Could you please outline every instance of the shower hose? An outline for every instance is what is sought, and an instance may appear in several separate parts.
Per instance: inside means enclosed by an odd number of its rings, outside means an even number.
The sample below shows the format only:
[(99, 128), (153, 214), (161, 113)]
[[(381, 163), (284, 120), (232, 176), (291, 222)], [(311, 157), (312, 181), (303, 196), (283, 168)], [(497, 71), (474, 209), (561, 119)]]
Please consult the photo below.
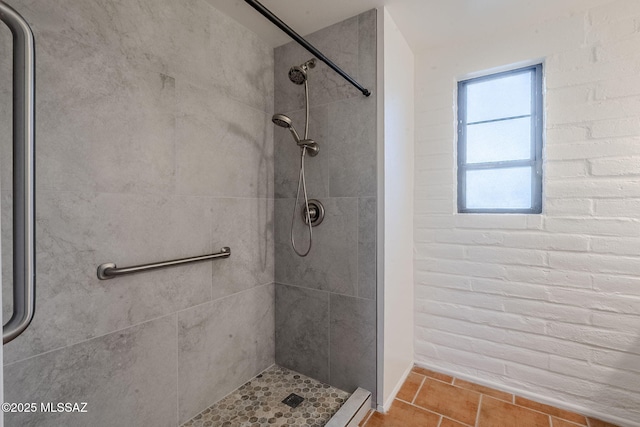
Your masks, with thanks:
[[(306, 257), (310, 252), (312, 245), (312, 238), (313, 236), (312, 225), (308, 200), (305, 175), (305, 163), (306, 147), (302, 147), (301, 151), (300, 170), (295, 203), (292, 216), (291, 229), (290, 237), (292, 246), (296, 254), (301, 257)], [(302, 252), (297, 249), (294, 236), (294, 228), (296, 212), (296, 209), (298, 205), (301, 187), (302, 187), (305, 205), (305, 209), (304, 213), (309, 232), (309, 244), (306, 251)]]
[[(312, 245), (313, 232), (312, 230), (313, 226), (311, 221), (306, 184), (305, 173), (305, 158), (307, 149), (306, 146), (301, 147), (300, 169), (295, 204), (293, 209), (290, 236), (291, 243), (295, 253), (301, 257), (306, 257), (310, 252)], [(305, 205), (304, 215), (306, 216), (305, 221), (308, 226), (309, 234), (309, 244), (307, 250), (303, 252), (299, 251), (296, 247), (294, 235), (294, 228), (296, 212), (299, 200), (301, 187), (302, 187)], [(308, 139), (309, 119), (309, 95), (308, 84), (305, 78), (304, 84), (305, 94), (305, 123), (304, 140)]]

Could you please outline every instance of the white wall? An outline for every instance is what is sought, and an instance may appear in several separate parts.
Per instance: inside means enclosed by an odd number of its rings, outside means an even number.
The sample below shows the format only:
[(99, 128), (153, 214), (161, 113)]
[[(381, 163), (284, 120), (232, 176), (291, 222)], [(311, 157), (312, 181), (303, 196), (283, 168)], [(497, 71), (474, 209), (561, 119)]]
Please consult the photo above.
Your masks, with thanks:
[[(534, 23), (514, 33), (484, 37), (416, 54), (416, 201), (415, 212), (416, 274), (416, 360), (422, 364), (582, 412), (625, 425), (640, 425), (640, 408), (640, 1), (622, 0), (588, 10), (577, 10), (551, 21)], [(545, 60), (546, 126), (543, 215), (490, 215), (456, 214), (455, 129), (454, 102), (457, 79), (475, 72), (534, 59)]]
[(384, 9), (384, 156), (384, 341), (384, 407), (388, 408), (413, 363), (413, 319), (414, 289), (413, 270), (413, 239), (414, 113), (414, 56), (405, 39), (386, 9)]

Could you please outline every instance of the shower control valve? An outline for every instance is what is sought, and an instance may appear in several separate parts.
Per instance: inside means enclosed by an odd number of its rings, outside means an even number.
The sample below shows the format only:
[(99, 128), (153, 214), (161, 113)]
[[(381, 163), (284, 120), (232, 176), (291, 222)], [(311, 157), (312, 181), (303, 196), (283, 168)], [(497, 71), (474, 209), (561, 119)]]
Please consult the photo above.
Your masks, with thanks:
[[(308, 200), (308, 215), (310, 220), (313, 227), (317, 226), (321, 224), (324, 218), (325, 214), (325, 210), (323, 204), (319, 200), (315, 199)], [(302, 211), (303, 222), (308, 225), (307, 216), (307, 208), (305, 207)]]

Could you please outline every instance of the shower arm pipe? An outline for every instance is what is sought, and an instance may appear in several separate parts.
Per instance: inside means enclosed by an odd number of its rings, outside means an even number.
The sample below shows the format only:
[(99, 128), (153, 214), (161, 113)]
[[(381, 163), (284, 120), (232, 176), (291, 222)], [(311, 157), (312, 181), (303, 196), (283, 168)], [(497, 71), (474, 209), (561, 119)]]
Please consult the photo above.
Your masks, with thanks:
[(244, 0), (246, 2), (284, 32), (295, 41), (307, 50), (317, 58), (323, 62), (354, 86), (366, 96), (370, 96), (371, 92), (360, 84), (348, 74), (339, 67), (301, 36), (275, 15), (257, 0)]
[(228, 247), (224, 247), (217, 253), (179, 259), (168, 261), (138, 265), (129, 267), (117, 268), (116, 264), (112, 263), (105, 263), (100, 265), (97, 270), (97, 277), (101, 280), (105, 280), (120, 276), (170, 267), (186, 264), (205, 261), (218, 258), (229, 258), (231, 254), (231, 249)]
[(13, 315), (3, 327), (3, 343), (8, 343), (20, 335), (31, 324), (35, 311), (35, 157), (35, 46), (33, 32), (28, 24), (21, 15), (3, 1), (0, 1), (0, 19), (10, 28), (13, 38)]

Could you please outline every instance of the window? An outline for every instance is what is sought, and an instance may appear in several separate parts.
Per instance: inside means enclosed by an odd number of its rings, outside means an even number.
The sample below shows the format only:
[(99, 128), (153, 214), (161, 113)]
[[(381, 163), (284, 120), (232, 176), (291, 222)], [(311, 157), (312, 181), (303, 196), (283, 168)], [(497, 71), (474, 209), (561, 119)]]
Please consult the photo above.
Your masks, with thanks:
[(542, 64), (458, 82), (458, 213), (542, 213)]

